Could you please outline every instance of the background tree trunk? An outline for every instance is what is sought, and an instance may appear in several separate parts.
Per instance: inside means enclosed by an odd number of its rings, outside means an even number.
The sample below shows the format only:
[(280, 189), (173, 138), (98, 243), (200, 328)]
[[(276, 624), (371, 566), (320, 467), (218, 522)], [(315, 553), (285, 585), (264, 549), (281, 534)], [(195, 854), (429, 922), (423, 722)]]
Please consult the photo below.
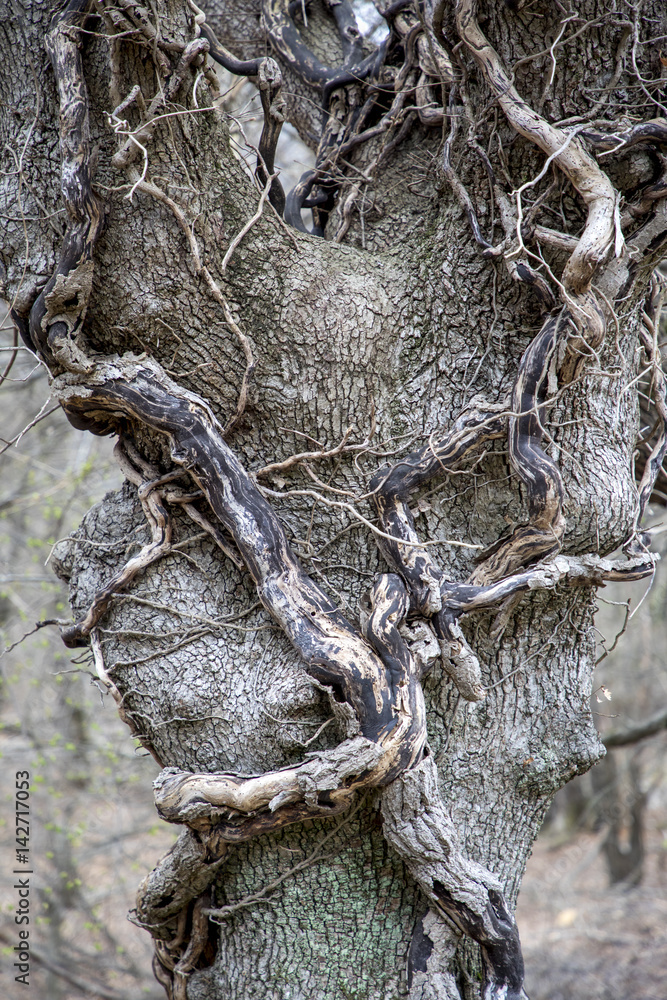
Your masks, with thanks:
[[(192, 88), (202, 66), (187, 69), (164, 117), (147, 140), (147, 180), (183, 212), (223, 299), (215, 297), (169, 204), (144, 185), (127, 197), (142, 172), (142, 155), (127, 172), (111, 164), (120, 144), (107, 116), (139, 82), (147, 105), (157, 91), (159, 60), (177, 61), (178, 53), (105, 36), (104, 3), (80, 35), (96, 160), (95, 190), (106, 208), (105, 228), (95, 245), (93, 283), (84, 325), (85, 340), (96, 356), (146, 352), (183, 388), (204, 398), (223, 427), (233, 420), (248, 361), (230, 318), (253, 349), (248, 402), (226, 441), (251, 473), (305, 451), (364, 442), (367, 446), (310, 464), (318, 485), (303, 462), (262, 477), (294, 550), (307, 571), (354, 624), (368, 585), (387, 567), (370, 530), (346, 508), (329, 506), (311, 492), (374, 516), (365, 496), (374, 473), (449, 427), (469, 403), (506, 399), (525, 351), (543, 325), (542, 305), (509, 274), (502, 256), (482, 257), (466, 216), (441, 169), (444, 128), (429, 128), (418, 120), (363, 188), (343, 243), (332, 242), (356, 173), (349, 167), (323, 240), (291, 229), (268, 206), (227, 260), (230, 243), (257, 210), (259, 195), (231, 148), (224, 114), (196, 111)], [(187, 998), (203, 1000), (478, 997), (479, 949), (433, 916), (417, 884), (383, 837), (378, 790), (370, 790), (351, 810), (329, 820), (313, 819), (234, 845), (217, 867), (209, 905), (220, 908), (257, 896), (208, 926), (209, 942), (187, 980)], [(333, 748), (346, 736), (344, 721), (271, 615), (259, 603), (251, 577), (174, 506), (174, 547), (112, 601), (96, 632), (103, 663), (129, 722), (162, 764), (188, 771), (255, 775), (298, 764), (308, 752)], [(593, 587), (565, 583), (461, 620), (466, 638), (480, 660), (486, 699), (465, 702), (439, 662), (424, 682), (430, 754), (437, 765), (441, 794), (468, 856), (494, 872), (514, 903), (529, 849), (555, 790), (600, 759), (601, 747), (590, 716)], [(559, 392), (548, 411), (545, 448), (559, 464), (565, 487), (563, 552), (609, 554), (633, 534), (638, 503), (631, 462), (638, 428), (639, 331), (647, 285), (667, 235), (661, 200), (648, 213), (625, 222), (626, 239), (636, 234), (642, 253), (619, 252), (595, 274), (602, 298), (617, 299), (618, 326), (610, 319), (604, 342)], [(515, 79), (520, 95), (548, 121), (580, 124), (604, 97), (589, 129), (622, 130), (664, 112), (637, 81), (660, 79), (659, 45), (645, 42), (666, 32), (664, 4), (646, 2), (640, 15), (605, 2), (579, 4), (574, 18), (559, 5), (481, 4), (476, 18)], [(37, 3), (1, 13), (0, 52), (12, 71), (2, 76), (3, 140), (8, 146), (4, 191), (3, 290), (21, 324), (58, 263), (62, 240), (58, 95), (42, 48), (53, 8)], [(453, 6), (437, 10), (444, 32), (437, 37), (453, 55), (459, 91), (452, 114), (462, 118), (450, 160), (469, 194), (489, 245), (503, 241), (498, 199), (540, 174), (546, 155), (509, 125), (476, 61), (460, 40)], [(448, 579), (465, 581), (475, 568), (475, 555), (527, 517), (529, 495), (509, 466), (504, 438), (410, 496), (420, 538), (438, 542), (432, 552)], [(82, 619), (96, 594), (149, 537), (136, 486), (130, 483), (89, 512), (75, 538), (57, 548), (58, 571), (70, 580), (74, 619)], [(235, 0), (206, 11), (219, 39), (241, 59), (264, 54), (267, 43), (257, 4)], [(554, 166), (523, 200), (544, 194), (542, 214), (529, 219), (578, 239), (586, 217), (582, 200)], [(629, 202), (662, 177), (662, 156), (641, 146), (599, 160)], [(282, 60), (288, 115), (311, 145), (321, 126), (318, 95)], [(301, 34), (321, 60), (336, 66), (343, 56), (330, 11), (314, 2)], [(160, 38), (188, 42), (193, 35), (192, 12), (178, 2), (159, 6)], [(143, 457), (163, 472), (173, 466), (164, 436), (134, 423), (130, 436)], [(571, 252), (543, 243), (553, 293)], [(381, 139), (349, 154), (359, 172), (379, 157)], [(120, 113), (135, 130), (141, 124), (136, 102)], [(495, 171), (495, 192), (476, 147), (484, 148)]]

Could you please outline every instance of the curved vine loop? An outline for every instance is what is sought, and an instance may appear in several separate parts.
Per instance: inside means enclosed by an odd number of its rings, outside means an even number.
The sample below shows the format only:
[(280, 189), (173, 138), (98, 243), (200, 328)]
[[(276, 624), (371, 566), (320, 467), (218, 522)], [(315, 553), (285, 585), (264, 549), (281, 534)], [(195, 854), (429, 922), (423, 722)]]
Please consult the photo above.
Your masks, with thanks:
[[(363, 41), (352, 6), (347, 0), (326, 3), (337, 26), (343, 54), (342, 66), (324, 65), (308, 47), (295, 21), (302, 8), (301, 0), (263, 0), (262, 11), (267, 37), (276, 53), (303, 82), (316, 89), (321, 96), (324, 123), (314, 169), (306, 171), (287, 196), (284, 211), (285, 220), (299, 231), (322, 237), (347, 171), (345, 156), (362, 144), (381, 137), (386, 141), (375, 169), (412, 128), (411, 117), (417, 117), (427, 127), (441, 127), (446, 118), (433, 89), (455, 79), (451, 59), (440, 41), (427, 34), (422, 18), (409, 10), (410, 4), (407, 0), (379, 9), (389, 28), (388, 39), (363, 58)], [(238, 60), (221, 45), (199, 9), (190, 1), (197, 12), (198, 29), (208, 42), (210, 56), (231, 73), (254, 78), (258, 76), (261, 59)], [(387, 65), (388, 56), (397, 48), (403, 51), (403, 64), (398, 70)], [(301, 215), (303, 209), (312, 209), (314, 226), (311, 231), (306, 228)], [(348, 103), (347, 93), (363, 87), (365, 97)], [(278, 197), (273, 206), (280, 211), (282, 203)]]

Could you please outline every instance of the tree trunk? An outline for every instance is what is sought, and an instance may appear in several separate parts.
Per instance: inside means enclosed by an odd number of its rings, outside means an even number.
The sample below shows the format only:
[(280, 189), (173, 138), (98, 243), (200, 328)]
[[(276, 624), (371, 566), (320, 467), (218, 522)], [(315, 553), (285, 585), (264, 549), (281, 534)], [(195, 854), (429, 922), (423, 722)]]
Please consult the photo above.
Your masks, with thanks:
[[(377, 57), (344, 26), (348, 3), (299, 4), (239, 0), (211, 5), (204, 27), (194, 8), (169, 0), (150, 9), (103, 0), (69, 5), (52, 21), (52, 4), (11, 5), (0, 20), (4, 152), (2, 278), (18, 327), (53, 375), (53, 392), (77, 427), (118, 436), (126, 486), (90, 511), (75, 538), (57, 548), (58, 571), (70, 581), (74, 624), (63, 629), (68, 645), (92, 643), (95, 665), (133, 732), (167, 769), (156, 791), (162, 816), (185, 825), (177, 846), (141, 887), (137, 917), (157, 938), (156, 972), (171, 997), (280, 1000), (521, 997), (522, 965), (511, 917), (526, 859), (554, 792), (603, 753), (590, 715), (595, 589), (605, 578), (646, 574), (653, 567), (639, 523), (664, 453), (664, 387), (654, 333), (660, 289), (651, 276), (667, 241), (662, 148), (667, 139), (658, 38), (667, 32), (665, 4), (648, 0), (637, 14), (608, 0), (579, 4), (576, 15), (553, 3), (395, 5), (385, 13), (391, 42)], [(254, 183), (230, 144), (227, 116), (211, 109), (210, 30), (270, 95), (269, 124), (284, 112), (315, 148), (321, 172), (309, 189), (324, 238), (299, 231), (303, 195), (291, 199), (281, 220), (269, 135)], [(650, 368), (658, 421), (654, 452), (637, 491), (631, 463), (638, 431), (637, 374)], [(321, 67), (348, 66), (350, 79), (324, 77)], [(272, 52), (284, 76), (282, 109), (275, 64), (260, 58)], [(345, 146), (357, 124), (375, 136)], [(627, 542), (625, 562), (603, 559)]]

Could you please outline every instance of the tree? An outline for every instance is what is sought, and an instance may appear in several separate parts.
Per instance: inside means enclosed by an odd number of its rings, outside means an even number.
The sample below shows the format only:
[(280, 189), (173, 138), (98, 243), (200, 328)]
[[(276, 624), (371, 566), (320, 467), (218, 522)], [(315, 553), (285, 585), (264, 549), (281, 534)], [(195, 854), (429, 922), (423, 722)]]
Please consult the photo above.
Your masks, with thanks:
[[(652, 574), (654, 564), (640, 523), (665, 453), (665, 393), (657, 331), (662, 285), (654, 274), (667, 242), (661, 94), (667, 14), (660, 2), (564, 4), (379, 3), (385, 38), (376, 42), (357, 31), (354, 3), (229, 0), (202, 12), (195, 4), (73, 0), (68, 5), (15, 5), (2, 19), (5, 173), (4, 290), (22, 337), (50, 370), (53, 396), (81, 430), (115, 435), (126, 486), (90, 512), (72, 541), (58, 550), (59, 572), (70, 580), (74, 622), (61, 626), (66, 645), (90, 645), (96, 668), (130, 727), (164, 768), (155, 786), (158, 812), (184, 832), (140, 888), (135, 918), (156, 938), (155, 972), (170, 997), (523, 997), (523, 963), (512, 909), (527, 854), (554, 791), (603, 753), (590, 716), (595, 586)], [(265, 116), (253, 179), (233, 151), (209, 59), (258, 82)], [(276, 140), (286, 117), (316, 152), (316, 163), (286, 197), (274, 167)], [(649, 374), (655, 422), (638, 489), (633, 476), (640, 374)]]

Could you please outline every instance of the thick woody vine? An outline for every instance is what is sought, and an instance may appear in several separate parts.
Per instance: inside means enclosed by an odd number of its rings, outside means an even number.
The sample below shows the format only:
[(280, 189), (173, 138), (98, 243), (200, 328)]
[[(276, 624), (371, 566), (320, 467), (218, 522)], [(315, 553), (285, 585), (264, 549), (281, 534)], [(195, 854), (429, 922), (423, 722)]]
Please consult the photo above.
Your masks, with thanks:
[[(385, 44), (368, 53), (347, 0), (327, 4), (339, 30), (344, 58), (342, 66), (324, 66), (308, 49), (298, 28), (299, 4), (264, 0), (266, 34), (277, 57), (315, 90), (327, 112), (314, 166), (286, 196), (273, 166), (283, 113), (280, 66), (268, 56), (241, 62), (220, 45), (199, 7), (190, 1), (191, 39), (165, 41), (143, 7), (107, 0), (95, 4), (110, 33), (143, 38), (153, 53), (162, 84), (149, 102), (138, 88), (118, 99), (109, 121), (122, 140), (113, 164), (125, 172), (130, 188), (158, 200), (182, 231), (198, 277), (218, 305), (247, 362), (236, 411), (223, 429), (205, 400), (186, 390), (149, 357), (100, 355), (82, 335), (104, 207), (93, 190), (88, 101), (77, 32), (89, 11), (89, 0), (74, 0), (53, 18), (45, 43), (57, 80), (61, 116), (62, 192), (69, 220), (57, 268), (21, 326), (24, 338), (50, 369), (53, 393), (77, 428), (118, 435), (117, 457), (128, 480), (137, 487), (152, 539), (98, 594), (84, 617), (62, 631), (67, 645), (91, 644), (99, 674), (124, 708), (105, 667), (96, 629), (110, 603), (147, 566), (171, 552), (171, 508), (178, 505), (254, 582), (260, 600), (298, 650), (311, 677), (332, 692), (332, 705), (346, 727), (348, 737), (333, 750), (318, 752), (297, 766), (249, 778), (163, 769), (154, 790), (162, 819), (182, 825), (185, 832), (140, 888), (135, 918), (156, 938), (155, 973), (171, 998), (185, 998), (187, 977), (199, 963), (208, 939), (208, 920), (221, 916), (205, 895), (231, 845), (304, 819), (343, 815), (367, 788), (379, 790), (384, 835), (411, 872), (435, 913), (482, 946), (485, 998), (523, 998), (523, 965), (517, 929), (496, 877), (464, 855), (438, 789), (436, 768), (428, 749), (421, 681), (438, 656), (464, 700), (485, 698), (479, 663), (460, 626), (461, 617), (489, 607), (501, 610), (526, 591), (647, 576), (654, 566), (639, 524), (667, 450), (667, 403), (657, 333), (662, 285), (654, 278), (649, 288), (641, 343), (652, 375), (658, 430), (642, 475), (635, 529), (622, 560), (562, 554), (564, 485), (558, 465), (545, 449), (544, 414), (549, 397), (575, 379), (598, 350), (615, 319), (614, 306), (635, 282), (648, 284), (652, 264), (667, 234), (663, 181), (651, 185), (622, 210), (618, 193), (593, 154), (642, 144), (655, 148), (667, 143), (667, 123), (662, 118), (611, 132), (587, 126), (554, 127), (522, 100), (506, 67), (479, 27), (473, 0), (458, 0), (455, 19), (459, 56), (449, 51), (441, 31), (442, 10), (437, 6), (433, 25), (407, 1), (381, 8), (389, 29)], [(322, 236), (336, 206), (341, 210), (333, 240), (345, 239), (361, 186), (367, 185), (416, 122), (445, 130), (442, 173), (467, 215), (482, 255), (505, 262), (511, 277), (536, 293), (544, 324), (522, 358), (505, 400), (469, 406), (455, 422), (395, 465), (377, 470), (368, 487), (377, 522), (368, 522), (392, 571), (376, 578), (357, 629), (303, 569), (262, 486), (241, 464), (224, 438), (243, 411), (254, 360), (249, 342), (232, 317), (217, 276), (204, 264), (190, 219), (147, 175), (149, 148), (161, 114), (177, 96), (213, 78), (205, 63), (209, 55), (232, 72), (258, 81), (265, 124), (258, 150), (259, 211), (229, 246), (223, 265), (268, 202), (290, 227), (303, 231), (302, 209), (312, 209), (314, 234)], [(534, 224), (531, 234), (570, 253), (561, 274), (546, 283), (523, 222), (520, 195), (510, 196), (492, 175), (506, 238), (496, 247), (483, 237), (473, 203), (452, 166), (451, 150), (458, 126), (454, 103), (466, 84), (455, 59), (467, 52), (508, 122), (566, 177), (587, 209), (586, 223), (578, 239)], [(468, 580), (449, 581), (417, 532), (408, 498), (417, 487), (459, 464), (484, 442), (505, 438), (511, 466), (529, 497), (525, 522), (486, 552)], [(172, 467), (158, 470), (138, 452), (132, 433), (138, 426), (165, 440)], [(365, 171), (350, 171), (348, 156), (360, 146), (380, 139), (376, 155)], [(142, 125), (132, 131), (121, 116), (134, 102), (142, 111)], [(292, 464), (350, 450), (347, 439), (336, 449), (294, 457)], [(407, 619), (425, 621), (418, 643)]]

